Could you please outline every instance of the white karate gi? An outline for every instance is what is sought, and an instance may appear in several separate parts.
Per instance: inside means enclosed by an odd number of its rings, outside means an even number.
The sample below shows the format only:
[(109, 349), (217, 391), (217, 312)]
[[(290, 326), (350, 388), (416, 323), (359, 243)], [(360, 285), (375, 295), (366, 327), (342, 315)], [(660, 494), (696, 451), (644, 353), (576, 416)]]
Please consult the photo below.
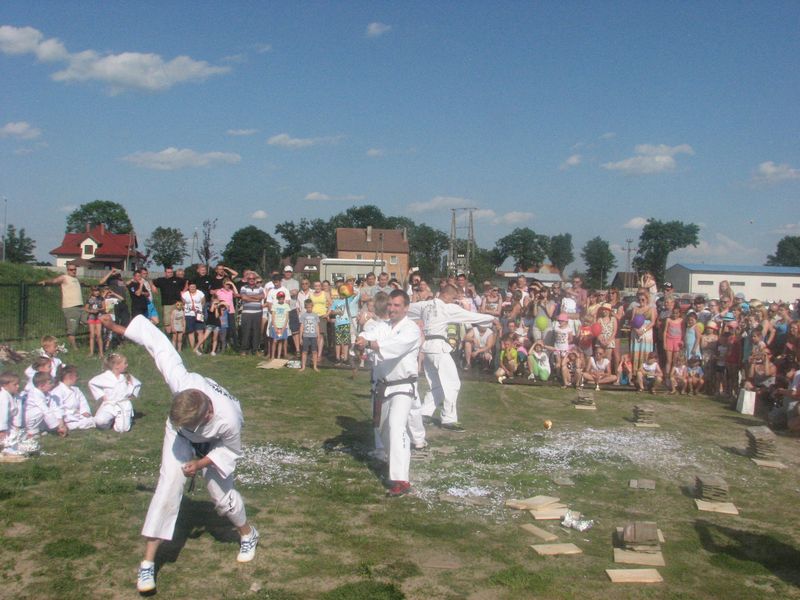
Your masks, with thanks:
[(450, 354), (452, 349), (447, 339), (447, 325), (453, 323), (479, 325), (489, 325), (495, 320), (492, 315), (470, 312), (455, 304), (447, 304), (438, 298), (410, 304), (408, 315), (410, 319), (421, 320), (426, 339), (422, 347), (424, 372), (430, 389), (425, 396), (422, 408), (422, 415), (432, 416), (437, 407), (441, 407), (441, 420), (443, 424), (458, 422), (457, 401), (460, 384), (457, 368)]
[(234, 471), (236, 462), (241, 456), (241, 432), (243, 417), (238, 400), (213, 380), (187, 371), (180, 356), (168, 338), (145, 317), (140, 315), (133, 319), (126, 330), (125, 337), (143, 346), (149, 352), (171, 391), (175, 393), (190, 389), (197, 389), (209, 397), (213, 407), (213, 417), (193, 433), (183, 428), (177, 431), (167, 418), (159, 479), (141, 534), (146, 537), (168, 540), (172, 539), (186, 479), (181, 466), (196, 457), (192, 443), (210, 443), (210, 449), (206, 455), (214, 464), (201, 472), (207, 483), (207, 488), (219, 515), (225, 516), (237, 527), (243, 527), (247, 521), (243, 499), (234, 488)]
[(24, 403), (24, 413), (25, 427), (28, 435), (32, 436), (40, 432), (47, 431), (52, 431), (57, 429), (63, 416), (63, 412), (58, 402), (58, 398), (49, 393), (45, 393), (37, 388), (33, 388), (26, 396)]
[(410, 450), (410, 442), (407, 430), (409, 414), (415, 395), (416, 384), (408, 383), (392, 385), (393, 382), (417, 377), (420, 342), (419, 327), (406, 317), (396, 324), (385, 327), (377, 327), (370, 331), (361, 333), (367, 341), (377, 341), (379, 346), (378, 357), (374, 370), (375, 381), (387, 383), (386, 398), (382, 405), (380, 424), (381, 437), (384, 448), (388, 450), (389, 480), (409, 482)]
[(12, 446), (18, 442), (24, 435), (24, 427), (22, 401), (19, 396), (15, 396), (3, 388), (0, 388), (0, 432), (6, 432), (6, 437), (3, 443), (4, 446)]
[(139, 395), (141, 382), (130, 374), (115, 375), (111, 370), (107, 370), (89, 381), (89, 390), (96, 401), (102, 402), (95, 414), (94, 419), (96, 427), (100, 429), (107, 429), (113, 426), (114, 430), (119, 433), (130, 431), (134, 409), (131, 400)]
[[(69, 430), (84, 429), (88, 429), (95, 428), (95, 421), (91, 414), (91, 409), (84, 393), (76, 386), (68, 386), (61, 381), (58, 386), (51, 392), (53, 396), (57, 397), (64, 414), (64, 422)], [(85, 414), (91, 415), (86, 418)]]

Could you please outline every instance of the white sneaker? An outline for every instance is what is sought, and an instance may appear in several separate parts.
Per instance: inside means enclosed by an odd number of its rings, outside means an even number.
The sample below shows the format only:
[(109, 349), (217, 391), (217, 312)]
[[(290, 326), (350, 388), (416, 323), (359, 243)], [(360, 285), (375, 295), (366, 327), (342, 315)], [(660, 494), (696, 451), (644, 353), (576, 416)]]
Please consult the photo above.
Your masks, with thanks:
[(600, 387), (598, 383), (595, 387), (595, 391), (600, 391)]
[(213, 350), (210, 354), (210, 356), (215, 356), (218, 354), (214, 351)]
[(527, 379), (533, 381), (535, 381), (535, 376), (533, 373), (529, 375)]
[(250, 535), (242, 537), (240, 541), (240, 550), (237, 556), (237, 562), (243, 563), (252, 561), (255, 555), (256, 548), (260, 537), (256, 528), (251, 526), (251, 531)]
[(199, 356), (202, 356), (202, 351), (198, 348), (199, 349), (195, 349), (195, 354)]
[(148, 566), (140, 565), (138, 570), (137, 589), (140, 593), (149, 593), (156, 589), (155, 576), (155, 565), (152, 564)]

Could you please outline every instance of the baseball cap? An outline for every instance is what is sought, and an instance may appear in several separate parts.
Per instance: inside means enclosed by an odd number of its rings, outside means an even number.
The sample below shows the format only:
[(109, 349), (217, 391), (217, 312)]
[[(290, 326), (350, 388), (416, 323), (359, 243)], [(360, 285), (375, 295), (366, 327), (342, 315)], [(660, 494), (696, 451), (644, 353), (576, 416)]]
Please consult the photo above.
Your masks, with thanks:
[(290, 265), (286, 265), (283, 270), (285, 272), (293, 272), (293, 267)]

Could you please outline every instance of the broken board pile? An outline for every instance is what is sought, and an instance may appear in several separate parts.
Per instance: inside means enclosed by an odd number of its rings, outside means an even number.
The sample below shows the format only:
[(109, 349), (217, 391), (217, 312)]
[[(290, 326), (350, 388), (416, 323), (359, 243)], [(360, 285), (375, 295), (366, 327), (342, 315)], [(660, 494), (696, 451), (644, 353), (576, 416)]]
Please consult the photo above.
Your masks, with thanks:
[(765, 460), (774, 460), (776, 452), (775, 444), (776, 437), (772, 430), (765, 426), (755, 426), (746, 428), (746, 434), (748, 438), (749, 450), (750, 455), (754, 458)]

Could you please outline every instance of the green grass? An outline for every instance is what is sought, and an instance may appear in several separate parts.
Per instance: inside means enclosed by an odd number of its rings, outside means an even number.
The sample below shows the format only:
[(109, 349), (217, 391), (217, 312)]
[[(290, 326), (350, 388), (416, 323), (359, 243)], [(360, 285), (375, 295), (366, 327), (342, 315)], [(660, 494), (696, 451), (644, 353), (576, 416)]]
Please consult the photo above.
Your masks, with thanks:
[[(351, 381), (348, 372), (326, 370), (319, 374), (255, 369), (257, 359), (234, 356), (198, 357), (186, 354), (187, 365), (223, 383), (241, 399), (246, 420), (244, 441), (256, 458), (247, 458), (238, 469), (249, 516), (263, 534), (255, 562), (236, 565), (237, 539), (226, 521), (216, 515), (202, 485), (184, 499), (174, 541), (159, 553), (159, 598), (202, 598), (300, 600), (323, 598), (502, 598), (800, 598), (797, 504), (799, 481), (796, 439), (780, 437), (777, 444), (789, 470), (763, 470), (730, 449), (746, 446), (744, 427), (758, 420), (738, 415), (711, 398), (656, 397), (658, 430), (639, 431), (628, 421), (634, 404), (644, 399), (632, 393), (600, 392), (597, 412), (576, 411), (570, 403), (574, 393), (554, 388), (464, 382), (459, 410), (468, 432), (457, 436), (430, 427), (431, 460), (411, 462), (416, 496), (389, 500), (367, 455), (372, 439), (366, 373)], [(0, 464), (0, 586), (9, 597), (66, 598), (134, 597), (132, 576), (143, 546), (139, 532), (156, 480), (169, 394), (145, 352), (129, 345), (124, 347), (132, 372), (145, 382), (133, 431), (124, 435), (100, 431), (77, 432), (63, 441), (52, 436), (43, 438), (43, 455), (21, 464)], [(614, 528), (634, 519), (656, 520), (665, 535), (663, 585), (613, 587), (603, 571), (613, 567), (611, 538)], [(581, 556), (540, 558), (528, 546), (538, 541), (518, 527), (532, 517), (503, 507), (506, 498), (551, 494), (595, 520), (594, 528), (582, 533), (560, 528), (556, 522), (537, 523), (584, 550)], [(700, 469), (720, 473), (729, 483), (740, 517), (699, 513), (684, 489)], [(83, 382), (101, 370), (100, 364), (78, 352), (66, 356), (79, 365)], [(472, 487), (488, 491), (475, 502), (446, 494)], [(656, 479), (656, 491), (630, 490), (629, 478)], [(608, 436), (619, 436), (632, 446), (629, 453), (615, 453)], [(635, 452), (636, 440), (646, 445), (658, 440), (667, 451)], [(558, 474), (571, 476), (574, 487), (557, 487), (551, 478)], [(545, 434), (540, 423), (547, 417), (555, 427)], [(586, 439), (598, 440), (592, 447), (579, 446)], [(570, 446), (572, 454), (553, 453)]]

